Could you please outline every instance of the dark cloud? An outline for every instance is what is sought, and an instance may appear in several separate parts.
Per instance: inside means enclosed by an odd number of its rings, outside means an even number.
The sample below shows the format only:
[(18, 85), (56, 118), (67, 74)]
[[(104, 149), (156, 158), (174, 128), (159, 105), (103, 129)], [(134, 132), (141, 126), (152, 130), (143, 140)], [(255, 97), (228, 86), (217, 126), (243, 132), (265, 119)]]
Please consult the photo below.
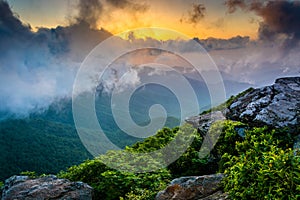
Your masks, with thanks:
[(32, 35), (30, 26), (22, 24), (22, 23), (19, 19), (15, 17), (9, 6), (7, 2), (3, 1), (0, 0), (0, 50), (2, 55), (6, 53), (7, 47), (8, 47), (17, 43), (22, 40), (26, 41), (26, 40), (30, 39), (33, 35)]
[(181, 23), (182, 21), (186, 21), (188, 23), (196, 24), (200, 22), (205, 16), (206, 8), (204, 5), (205, 4), (192, 4), (192, 7), (190, 11), (188, 11), (188, 16), (186, 18), (184, 17), (180, 19)]
[(106, 0), (106, 2), (113, 6), (117, 8), (124, 9), (129, 9), (136, 12), (143, 12), (147, 10), (148, 10), (149, 7), (150, 6), (144, 3), (138, 3), (133, 1), (127, 0)]
[(268, 3), (264, 6), (258, 7), (257, 6), (255, 10), (257, 14), (261, 16), (264, 20), (261, 26), (262, 26), (260, 33), (260, 37), (267, 37), (276, 33), (282, 34), (286, 34), (291, 39), (300, 40), (300, 1), (273, 1)]
[(77, 19), (77, 23), (84, 22), (88, 23), (91, 27), (96, 28), (97, 26), (97, 21), (100, 19), (103, 9), (102, 3), (98, 0), (80, 0), (78, 4), (79, 13)]
[(15, 34), (30, 35), (30, 30), (31, 30), (30, 26), (27, 26), (23, 25), (21, 21), (17, 18), (14, 15), (10, 9), (10, 8), (7, 2), (3, 1), (0, 0), (0, 10), (1, 28), (1, 33), (4, 34), (8, 35)]
[[(75, 18), (75, 24), (85, 23), (89, 25), (90, 27), (94, 29), (98, 28), (98, 22), (102, 22), (101, 21), (104, 15), (103, 10), (106, 10), (106, 14), (110, 12), (110, 9), (122, 9), (130, 11), (133, 16), (138, 12), (145, 12), (149, 7), (150, 6), (145, 3), (139, 3), (132, 0), (107, 0), (103, 1), (97, 0), (79, 0), (78, 5), (77, 3), (78, 10), (78, 14)], [(107, 6), (110, 5), (111, 7)]]
[(261, 8), (266, 1), (262, 0), (230, 0), (226, 0), (225, 3), (228, 9), (228, 13), (233, 13), (239, 8), (245, 11), (255, 11)]
[(10, 112), (25, 115), (32, 110), (46, 107), (56, 98), (70, 95), (71, 90), (76, 71), (87, 54), (100, 42), (112, 34), (104, 30), (100, 30), (92, 29), (88, 21), (93, 19), (89, 17), (83, 18), (84, 8), (80, 11), (82, 18), (72, 25), (50, 29), (46, 28), (39, 28), (36, 32), (32, 32), (30, 26), (22, 23), (18, 17), (14, 15), (7, 2), (0, 0), (0, 95), (0, 112), (4, 110)]
[(230, 13), (234, 13), (237, 9), (238, 7), (242, 9), (246, 9), (247, 8), (246, 4), (244, 0), (227, 0), (225, 3), (226, 7), (227, 6), (229, 14)]
[(263, 20), (260, 24), (258, 35), (260, 39), (274, 41), (275, 39), (282, 38), (282, 36), (285, 36), (285, 41), (284, 46), (287, 48), (291, 47), (299, 42), (300, 36), (300, 1), (266, 1), (268, 2), (260, 1), (256, 1), (234, 0), (229, 0), (224, 3), (228, 8), (228, 12), (233, 13), (238, 7), (245, 11), (251, 11), (255, 12), (259, 16), (261, 16)]

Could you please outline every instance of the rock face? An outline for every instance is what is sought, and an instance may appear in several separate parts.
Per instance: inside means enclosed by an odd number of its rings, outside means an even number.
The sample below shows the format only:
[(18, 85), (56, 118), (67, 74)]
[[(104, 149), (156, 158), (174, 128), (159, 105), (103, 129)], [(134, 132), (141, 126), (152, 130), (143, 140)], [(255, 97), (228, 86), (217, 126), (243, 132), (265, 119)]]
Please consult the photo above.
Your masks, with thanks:
[(220, 182), (224, 176), (221, 174), (213, 174), (215, 175), (195, 176), (183, 177), (174, 179), (166, 189), (158, 193), (155, 200), (169, 200), (173, 199), (180, 200), (197, 200), (204, 199), (208, 200), (209, 199), (214, 200), (218, 199), (222, 200), (227, 198), (227, 195), (220, 191)]
[(192, 125), (193, 125), (193, 127), (198, 129), (199, 132), (203, 134), (206, 134), (209, 129), (209, 128), (211, 125), (213, 123), (219, 120), (224, 120), (226, 119), (222, 112), (220, 111), (214, 111), (210, 113), (197, 116), (191, 117), (187, 119), (186, 118), (186, 122)]
[(5, 183), (4, 189), (2, 193), (2, 200), (42, 200), (46, 199), (65, 200), (87, 200), (92, 199), (92, 188), (88, 185), (84, 183), (80, 182), (71, 182), (66, 179), (59, 179), (53, 175), (49, 176), (35, 179), (31, 179), (27, 176), (13, 176), (6, 180)]
[(240, 121), (258, 126), (263, 125), (268, 125), (277, 128), (288, 127), (294, 131), (299, 130), (300, 118), (300, 77), (287, 77), (277, 79), (273, 85), (260, 88), (252, 91), (237, 99), (231, 104), (226, 112), (226, 117), (229, 119)]

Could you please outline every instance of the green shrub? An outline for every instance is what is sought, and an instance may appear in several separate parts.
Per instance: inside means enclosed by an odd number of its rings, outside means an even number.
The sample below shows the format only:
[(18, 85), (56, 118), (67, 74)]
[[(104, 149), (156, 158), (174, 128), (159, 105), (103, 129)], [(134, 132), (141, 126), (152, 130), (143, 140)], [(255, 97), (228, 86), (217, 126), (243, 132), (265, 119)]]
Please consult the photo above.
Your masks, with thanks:
[[(188, 141), (192, 141), (186, 150), (176, 161), (172, 163), (167, 167), (170, 171), (173, 178), (181, 176), (192, 175), (200, 175), (207, 174), (215, 172), (215, 167), (209, 165), (212, 163), (208, 163), (208, 158), (200, 159), (199, 156), (199, 151), (201, 147), (203, 139), (200, 135), (195, 128), (188, 124), (184, 124), (179, 128), (177, 127), (172, 129), (164, 128), (157, 132), (157, 134), (144, 140), (143, 142), (139, 142), (135, 144), (131, 147), (127, 147), (126, 150), (131, 152), (135, 152), (142, 153), (154, 151), (162, 148), (176, 137), (176, 142), (180, 144), (184, 144)], [(178, 153), (177, 149), (180, 150), (182, 145), (175, 146), (172, 147), (176, 150), (166, 152), (163, 149), (163, 154), (167, 156), (162, 157), (161, 161), (169, 163), (168, 161), (170, 154)]]
[[(191, 126), (189, 132), (191, 131), (194, 133), (190, 136), (194, 138), (192, 142), (183, 154), (174, 162), (169, 165), (168, 168), (171, 172), (173, 178), (183, 176), (197, 175), (201, 175), (208, 174), (212, 172), (213, 167), (210, 166), (211, 163), (208, 162), (208, 157), (202, 158), (199, 157), (199, 151), (201, 147), (203, 140), (202, 136), (194, 129)], [(183, 137), (180, 137), (183, 143), (187, 139)]]
[(73, 181), (82, 181), (88, 183), (92, 186), (96, 183), (97, 183), (102, 180), (101, 179), (100, 175), (104, 172), (109, 169), (101, 160), (97, 159), (92, 159), (94, 160), (87, 160), (81, 164), (79, 165), (68, 168), (66, 172), (61, 171), (58, 175), (58, 176), (62, 178), (66, 178)]
[[(181, 173), (185, 173), (188, 175), (199, 172), (199, 169), (205, 172), (206, 160), (199, 160), (198, 152), (201, 146), (202, 138), (191, 125), (186, 124), (179, 129), (178, 127), (173, 129), (165, 128), (157, 132), (157, 134), (144, 140), (143, 142), (139, 142), (130, 147), (126, 147), (125, 150), (119, 151), (109, 151), (104, 155), (102, 155), (95, 159), (86, 161), (80, 165), (71, 167), (65, 172), (60, 172), (59, 177), (67, 178), (73, 181), (82, 181), (91, 185), (95, 190), (96, 198), (101, 199), (117, 199), (121, 198), (128, 199), (154, 199), (157, 192), (165, 188), (172, 178)], [(145, 153), (154, 151), (162, 148), (176, 137), (176, 142), (184, 143), (192, 138), (194, 138), (193, 142), (184, 154), (176, 161), (170, 167), (161, 169), (154, 172), (140, 173), (131, 173), (127, 171), (138, 169), (142, 171), (152, 169), (163, 164), (162, 162), (167, 162), (168, 155), (177, 152), (163, 152), (158, 160), (151, 158), (151, 156), (143, 154), (139, 155), (138, 153)], [(180, 145), (178, 146), (174, 145), (175, 149), (180, 149)], [(136, 162), (140, 164), (137, 166), (132, 164)], [(132, 153), (128, 158), (128, 152)], [(121, 169), (124, 171), (119, 171), (115, 169)], [(103, 163), (109, 164), (109, 167)], [(193, 134), (185, 134), (188, 132)]]
[(73, 181), (82, 181), (87, 183), (95, 189), (95, 193), (96, 199), (104, 199), (108, 200), (119, 199), (120, 197), (124, 197), (128, 193), (138, 191), (142, 191), (151, 188), (151, 193), (148, 194), (150, 199), (159, 191), (166, 186), (169, 181), (171, 176), (168, 170), (164, 169), (155, 172), (143, 173), (136, 174), (127, 172), (122, 172), (112, 169), (108, 168), (99, 158), (95, 158), (97, 159), (87, 161), (77, 166), (73, 166), (66, 171), (68, 172), (62, 172), (58, 175), (60, 177), (69, 179)]
[(139, 196), (146, 190), (151, 189), (151, 192), (143, 193), (144, 199), (154, 199), (155, 194), (162, 189), (166, 187), (167, 184), (170, 180), (170, 175), (167, 170), (163, 169), (156, 172), (135, 174), (133, 173), (129, 173), (112, 170), (106, 171), (100, 175), (103, 177), (101, 182), (94, 188), (101, 192), (102, 199), (117, 199), (120, 197), (124, 197), (130, 193)]
[[(242, 137), (238, 135), (238, 128), (242, 128), (246, 127), (246, 125), (240, 122), (233, 121), (229, 120), (225, 120), (223, 121), (217, 121), (211, 125), (206, 137), (209, 137), (210, 141), (211, 145), (212, 144), (216, 141), (216, 143), (210, 154), (210, 160), (214, 160), (209, 163), (211, 170), (208, 171), (211, 173), (215, 173), (218, 171), (217, 170), (222, 173), (224, 170), (224, 162), (227, 161), (220, 158), (226, 153), (230, 155), (238, 155), (238, 153), (235, 147), (236, 142), (240, 141), (244, 141)], [(199, 151), (200, 147), (198, 150)]]
[(224, 154), (223, 158), (229, 160), (226, 164), (227, 169), (225, 171), (226, 177), (224, 180), (224, 188), (229, 194), (232, 199), (295, 199), (300, 198), (300, 155), (294, 156), (292, 149), (284, 149), (277, 146), (281, 142), (278, 140), (273, 138), (275, 131), (268, 131), (267, 128), (255, 128), (252, 130), (247, 132), (245, 140), (236, 144), (236, 149), (239, 154), (238, 156), (229, 155), (228, 153)]
[[(157, 194), (157, 192), (154, 192), (150, 190), (146, 189), (141, 189), (143, 190), (137, 189), (139, 190), (131, 191), (125, 195), (125, 198), (121, 197), (120, 200), (153, 200)], [(166, 188), (165, 187), (163, 188), (162, 189), (162, 190)]]
[[(73, 181), (82, 181), (87, 183), (92, 186), (95, 190), (96, 199), (105, 199), (110, 200), (122, 198), (129, 199), (127, 198), (153, 199), (157, 192), (165, 188), (171, 179), (171, 175), (168, 169), (161, 169), (154, 172), (140, 173), (132, 173), (127, 171), (136, 170), (149, 170), (161, 164), (156, 160), (143, 154), (140, 155), (136, 153), (150, 152), (161, 148), (171, 140), (177, 132), (178, 128), (172, 130), (168, 128), (164, 128), (155, 135), (146, 139), (145, 142), (141, 142), (137, 143), (131, 147), (126, 147), (126, 149), (121, 151), (109, 151), (105, 154), (98, 157), (92, 160), (88, 160), (77, 166), (72, 166), (65, 172), (60, 172), (59, 177), (67, 178)], [(137, 161), (140, 165), (134, 165)], [(109, 164), (109, 166), (105, 165), (104, 163)], [(130, 155), (126, 154), (130, 151)], [(115, 170), (120, 169), (124, 171)]]
[(37, 172), (31, 171), (26, 171), (19, 173), (24, 176), (28, 176), (30, 178), (36, 178), (39, 176), (35, 173)]
[(212, 152), (215, 156), (221, 156), (226, 153), (230, 154), (231, 155), (238, 155), (238, 153), (235, 148), (236, 142), (240, 142), (244, 139), (240, 136), (238, 134), (237, 128), (241, 127), (245, 127), (246, 125), (240, 122), (233, 121), (229, 120), (225, 120), (223, 121), (218, 121), (211, 125), (211, 127), (209, 131), (209, 133), (213, 134), (217, 134), (220, 136), (219, 137), (215, 146)]

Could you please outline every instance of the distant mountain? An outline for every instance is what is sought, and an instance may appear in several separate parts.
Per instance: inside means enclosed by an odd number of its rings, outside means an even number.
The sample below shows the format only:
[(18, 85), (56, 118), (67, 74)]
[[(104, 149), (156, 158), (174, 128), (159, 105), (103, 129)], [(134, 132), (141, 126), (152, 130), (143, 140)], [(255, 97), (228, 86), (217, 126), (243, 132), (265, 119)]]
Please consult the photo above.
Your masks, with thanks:
[[(80, 163), (84, 160), (92, 157), (90, 153), (85, 149), (78, 136), (74, 124), (72, 109), (72, 98), (63, 98), (55, 101), (45, 110), (33, 112), (25, 118), (19, 119), (13, 114), (8, 112), (1, 112), (0, 131), (0, 151), (3, 152), (0, 157), (0, 180), (27, 170), (42, 173), (55, 173), (69, 166)], [(140, 125), (146, 125), (150, 122), (150, 118), (148, 114), (149, 110), (152, 105), (159, 104), (166, 110), (167, 118), (165, 126), (172, 127), (180, 125), (181, 115), (180, 104), (175, 94), (166, 88), (155, 84), (148, 84), (136, 90), (134, 94), (131, 98), (129, 107), (131, 116), (134, 122)], [(97, 91), (95, 101), (95, 108), (99, 123), (106, 135), (113, 143), (121, 148), (142, 140), (142, 138), (137, 138), (124, 133), (117, 125), (112, 114), (111, 105), (111, 95)], [(208, 90), (204, 81), (186, 77), (196, 94), (200, 108), (200, 112), (209, 108), (210, 102), (210, 98)], [(247, 84), (225, 81), (225, 87), (233, 94), (247, 88)], [(157, 130), (161, 128), (157, 126)], [(163, 77), (168, 79), (168, 76)]]

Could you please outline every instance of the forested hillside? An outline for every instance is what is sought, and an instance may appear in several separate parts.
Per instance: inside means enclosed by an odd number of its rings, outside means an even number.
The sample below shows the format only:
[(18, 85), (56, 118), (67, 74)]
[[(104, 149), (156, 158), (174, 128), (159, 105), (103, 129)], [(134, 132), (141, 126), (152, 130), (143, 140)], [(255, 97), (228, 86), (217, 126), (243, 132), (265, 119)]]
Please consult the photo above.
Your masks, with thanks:
[(0, 179), (3, 180), (14, 174), (18, 174), (23, 171), (35, 171), (39, 174), (45, 173), (47, 174), (52, 173), (56, 173), (63, 169), (72, 165), (77, 164), (91, 157), (91, 156), (83, 146), (76, 132), (75, 128), (69, 125), (56, 122), (53, 122), (41, 119), (11, 119), (0, 122), (0, 149), (1, 153), (0, 158)]

